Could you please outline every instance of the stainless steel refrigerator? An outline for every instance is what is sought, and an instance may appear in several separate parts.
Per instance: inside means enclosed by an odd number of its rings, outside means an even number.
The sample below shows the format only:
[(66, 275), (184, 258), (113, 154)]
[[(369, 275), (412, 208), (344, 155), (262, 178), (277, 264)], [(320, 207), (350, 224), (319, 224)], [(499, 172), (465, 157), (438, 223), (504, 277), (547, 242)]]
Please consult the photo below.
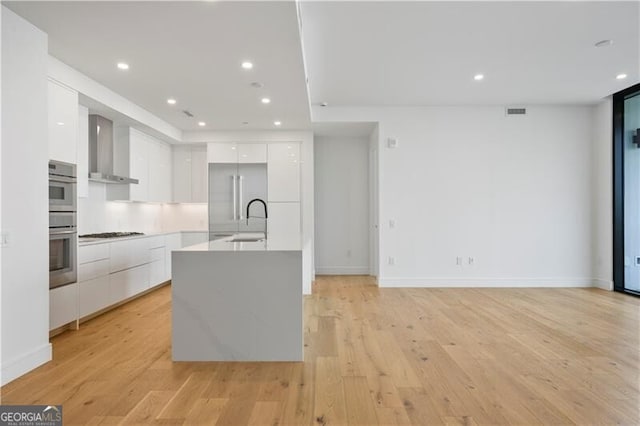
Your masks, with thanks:
[(243, 163), (239, 164), (221, 163), (209, 163), (209, 234), (210, 240), (242, 232), (263, 232), (266, 228), (265, 212), (261, 203), (254, 203), (251, 208), (251, 217), (248, 223), (246, 216), (248, 203), (253, 199), (261, 199), (267, 202), (267, 163)]

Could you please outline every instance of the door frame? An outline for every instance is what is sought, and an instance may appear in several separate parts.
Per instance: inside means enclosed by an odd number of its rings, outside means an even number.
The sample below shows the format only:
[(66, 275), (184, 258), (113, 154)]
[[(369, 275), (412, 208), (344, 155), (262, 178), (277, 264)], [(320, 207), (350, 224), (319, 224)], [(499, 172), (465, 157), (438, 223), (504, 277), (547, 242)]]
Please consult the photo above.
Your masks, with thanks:
[(640, 296), (640, 292), (625, 288), (625, 264), (624, 260), (625, 256), (624, 249), (625, 244), (624, 217), (624, 113), (624, 100), (634, 93), (640, 93), (640, 83), (628, 88), (613, 94), (613, 132), (612, 136), (613, 144), (612, 150), (613, 168), (613, 270), (614, 291)]

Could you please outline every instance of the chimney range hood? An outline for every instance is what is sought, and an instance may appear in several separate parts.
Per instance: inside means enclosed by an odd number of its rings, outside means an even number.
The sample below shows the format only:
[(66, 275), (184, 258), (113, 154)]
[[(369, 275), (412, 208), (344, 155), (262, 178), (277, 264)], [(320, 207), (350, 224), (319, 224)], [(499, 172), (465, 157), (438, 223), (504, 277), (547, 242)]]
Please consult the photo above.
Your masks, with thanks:
[(113, 122), (99, 115), (89, 115), (89, 180), (99, 182), (111, 184), (138, 184), (140, 180), (132, 178), (114, 175), (114, 147)]

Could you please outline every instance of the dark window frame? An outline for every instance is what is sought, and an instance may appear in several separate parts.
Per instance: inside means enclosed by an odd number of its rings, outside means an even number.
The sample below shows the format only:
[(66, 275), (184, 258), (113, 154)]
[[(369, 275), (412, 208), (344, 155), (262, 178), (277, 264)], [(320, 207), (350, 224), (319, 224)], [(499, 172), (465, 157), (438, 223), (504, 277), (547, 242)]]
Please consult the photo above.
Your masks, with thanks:
[(620, 292), (640, 296), (640, 292), (625, 288), (624, 275), (624, 244), (625, 240), (624, 229), (624, 142), (623, 138), (624, 124), (624, 100), (634, 93), (640, 93), (640, 83), (633, 86), (619, 92), (613, 94), (613, 132), (612, 136), (613, 144), (612, 151), (613, 167), (613, 269), (613, 274), (614, 290)]

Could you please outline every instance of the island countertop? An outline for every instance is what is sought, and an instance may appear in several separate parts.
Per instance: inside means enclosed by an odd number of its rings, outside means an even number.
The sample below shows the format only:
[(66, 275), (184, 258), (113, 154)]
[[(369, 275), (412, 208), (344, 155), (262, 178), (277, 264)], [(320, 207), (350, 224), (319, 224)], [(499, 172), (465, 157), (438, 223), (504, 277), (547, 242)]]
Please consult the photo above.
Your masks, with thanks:
[[(235, 237), (231, 236), (224, 238), (210, 241), (182, 248), (174, 251), (179, 252), (205, 252), (210, 251), (233, 252), (256, 251), (302, 251), (302, 246), (300, 236), (290, 237), (270, 237), (261, 241), (230, 241)], [(263, 234), (241, 234), (245, 237), (259, 237)]]

